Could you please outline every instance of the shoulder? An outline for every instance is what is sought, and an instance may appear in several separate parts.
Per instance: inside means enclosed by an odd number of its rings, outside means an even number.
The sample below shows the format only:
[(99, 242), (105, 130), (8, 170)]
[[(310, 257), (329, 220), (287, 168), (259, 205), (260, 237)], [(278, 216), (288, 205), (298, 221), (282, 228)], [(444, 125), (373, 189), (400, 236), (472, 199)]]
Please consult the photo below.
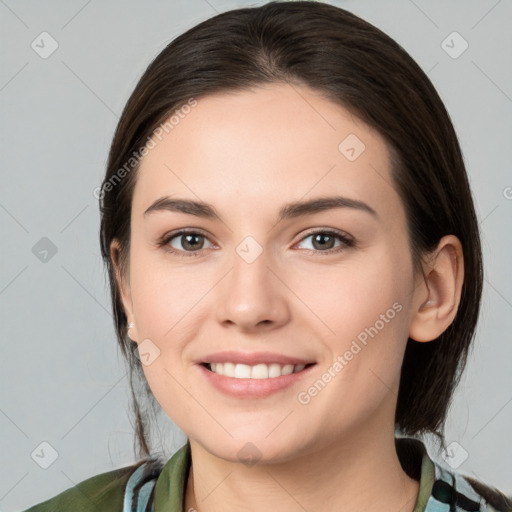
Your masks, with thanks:
[(432, 459), (429, 455), (423, 442), (411, 437), (397, 437), (395, 441), (398, 456), (403, 468), (409, 476), (420, 481), (420, 488), (421, 498), (415, 511), (430, 512), (512, 512), (512, 496), (507, 496), (495, 487), (460, 472)]
[(94, 476), (83, 481), (44, 502), (38, 503), (23, 512), (62, 512), (66, 511), (79, 512), (89, 512), (101, 510), (122, 511), (126, 492), (130, 482), (136, 477), (137, 485), (152, 480), (161, 469), (162, 464), (157, 459), (146, 459), (135, 464)]
[(431, 499), (438, 504), (449, 505), (454, 510), (464, 512), (468, 511), (489, 512), (512, 512), (512, 496), (507, 496), (495, 487), (460, 472), (442, 467), (436, 462), (436, 476), (432, 491), (432, 495)]

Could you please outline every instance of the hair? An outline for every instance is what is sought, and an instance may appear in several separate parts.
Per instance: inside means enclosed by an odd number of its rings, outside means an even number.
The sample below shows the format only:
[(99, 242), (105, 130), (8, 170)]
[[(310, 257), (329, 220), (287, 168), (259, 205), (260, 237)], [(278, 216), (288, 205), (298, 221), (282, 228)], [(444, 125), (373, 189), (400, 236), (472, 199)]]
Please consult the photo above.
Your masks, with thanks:
[(148, 420), (137, 397), (136, 380), (143, 384), (144, 403), (156, 406), (134, 349), (137, 345), (127, 337), (127, 318), (121, 301), (110, 251), (111, 240), (118, 239), (121, 275), (128, 275), (129, 264), (131, 207), (139, 160), (133, 157), (146, 145), (155, 130), (175, 112), (194, 99), (217, 93), (242, 91), (263, 84), (284, 83), (311, 88), (354, 114), (383, 137), (390, 152), (392, 181), (406, 210), (409, 244), (415, 270), (420, 269), (424, 257), (434, 250), (442, 237), (449, 234), (457, 236), (462, 244), (465, 274), (458, 311), (451, 325), (435, 340), (424, 344), (408, 339), (403, 360), (394, 426), (405, 435), (417, 436), (430, 433), (444, 442), (444, 426), (451, 399), (467, 360), (479, 313), (483, 276), (479, 228), (460, 146), (449, 115), (429, 78), (402, 47), (379, 29), (346, 10), (314, 1), (290, 2), (271, 2), (259, 7), (230, 10), (201, 22), (170, 42), (147, 67), (126, 104), (114, 134), (100, 196), (101, 227), (100, 234), (101, 252), (108, 271), (117, 340), (129, 367), (139, 456), (149, 455)]

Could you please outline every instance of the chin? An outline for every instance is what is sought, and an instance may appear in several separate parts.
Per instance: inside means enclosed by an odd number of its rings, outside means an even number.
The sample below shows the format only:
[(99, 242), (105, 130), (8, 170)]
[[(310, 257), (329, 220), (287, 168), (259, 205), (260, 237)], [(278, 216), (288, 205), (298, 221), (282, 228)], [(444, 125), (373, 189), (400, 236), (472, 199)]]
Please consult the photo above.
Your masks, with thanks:
[(206, 438), (208, 439), (195, 438), (196, 442), (213, 455), (229, 462), (240, 463), (248, 467), (251, 467), (257, 464), (275, 464), (282, 463), (292, 460), (306, 449), (307, 444), (289, 437), (285, 428), (281, 436), (275, 432), (268, 437), (268, 429), (264, 435), (260, 432), (255, 432), (253, 428), (249, 430), (244, 434), (239, 433), (232, 438), (227, 435), (219, 439)]

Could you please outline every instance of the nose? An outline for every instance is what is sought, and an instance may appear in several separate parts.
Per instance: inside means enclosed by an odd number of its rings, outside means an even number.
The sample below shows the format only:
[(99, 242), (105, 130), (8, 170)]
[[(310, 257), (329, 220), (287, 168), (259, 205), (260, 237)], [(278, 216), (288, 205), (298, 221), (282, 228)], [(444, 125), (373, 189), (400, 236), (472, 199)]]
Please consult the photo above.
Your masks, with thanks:
[(236, 253), (233, 259), (233, 268), (219, 285), (217, 316), (218, 321), (225, 326), (237, 327), (244, 332), (255, 332), (263, 330), (272, 330), (285, 324), (289, 321), (290, 313), (288, 298), (288, 290), (283, 282), (283, 276), (279, 276), (279, 270), (271, 268), (265, 251), (250, 263)]

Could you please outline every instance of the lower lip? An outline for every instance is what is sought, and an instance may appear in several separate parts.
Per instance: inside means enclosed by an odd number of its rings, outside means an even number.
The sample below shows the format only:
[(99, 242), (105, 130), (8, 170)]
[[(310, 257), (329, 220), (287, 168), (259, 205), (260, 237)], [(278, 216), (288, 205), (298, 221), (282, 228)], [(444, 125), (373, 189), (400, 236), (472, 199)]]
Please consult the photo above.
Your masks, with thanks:
[(202, 365), (198, 365), (203, 374), (216, 389), (228, 395), (239, 398), (263, 398), (281, 390), (288, 388), (304, 377), (316, 365), (312, 365), (299, 372), (272, 378), (262, 379), (242, 379), (220, 375), (211, 371)]

